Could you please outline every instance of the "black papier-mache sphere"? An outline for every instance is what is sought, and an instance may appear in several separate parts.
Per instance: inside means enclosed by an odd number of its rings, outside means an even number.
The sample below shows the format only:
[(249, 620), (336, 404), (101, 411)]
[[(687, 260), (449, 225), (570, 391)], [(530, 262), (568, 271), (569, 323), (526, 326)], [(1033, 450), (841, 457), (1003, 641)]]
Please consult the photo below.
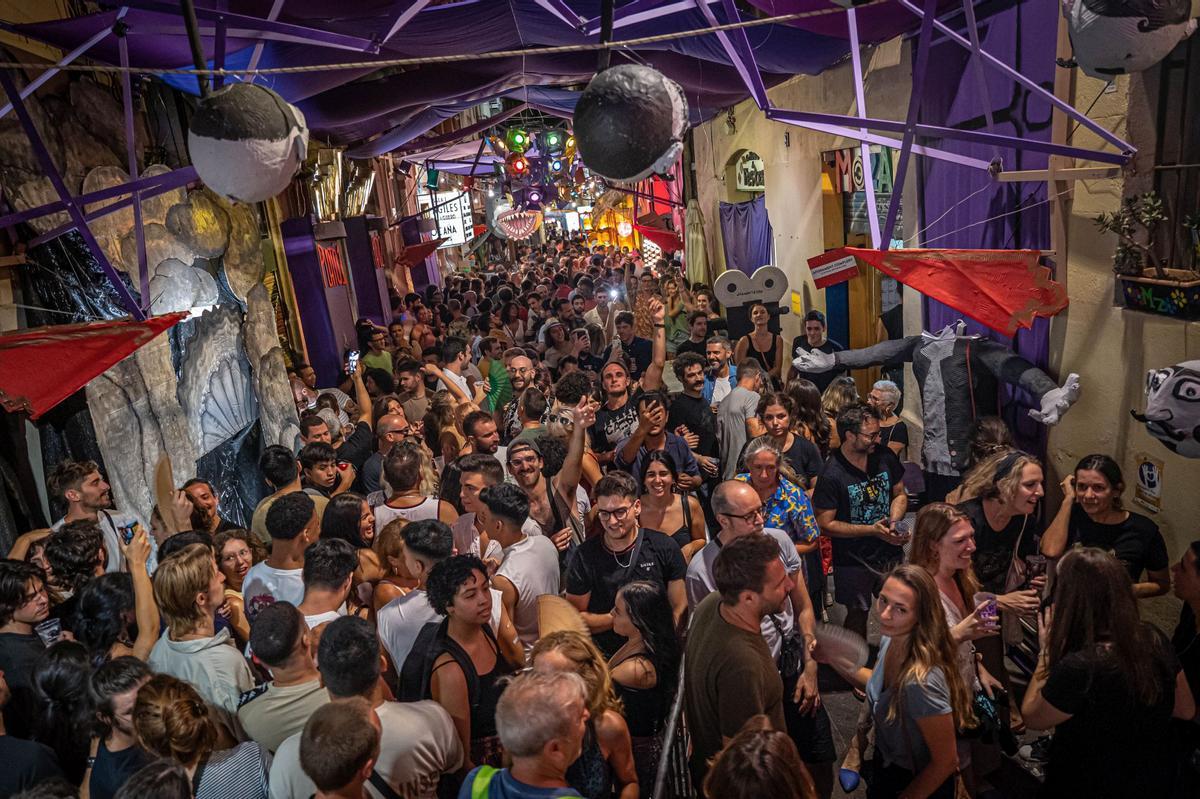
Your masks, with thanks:
[(638, 65), (619, 65), (595, 75), (579, 98), (574, 114), (573, 129), (578, 151), (585, 165), (593, 172), (607, 179), (619, 181), (637, 181), (657, 173), (665, 173), (680, 155), (688, 123), (688, 106), (682, 90), (677, 84), (654, 69)]

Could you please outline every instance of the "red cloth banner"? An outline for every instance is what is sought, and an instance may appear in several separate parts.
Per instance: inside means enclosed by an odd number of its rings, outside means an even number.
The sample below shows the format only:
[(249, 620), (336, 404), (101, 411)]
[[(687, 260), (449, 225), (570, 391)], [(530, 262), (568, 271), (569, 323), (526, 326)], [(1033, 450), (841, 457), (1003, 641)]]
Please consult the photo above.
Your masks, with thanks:
[(26, 411), (35, 420), (96, 377), (186, 317), (186, 312), (148, 318), (145, 322), (118, 321), (41, 327), (19, 331), (0, 337), (0, 404), (10, 412)]
[(822, 289), (826, 287), (850, 280), (858, 275), (858, 267), (857, 262), (853, 256), (846, 253), (841, 249), (829, 251), (809, 259), (808, 262), (816, 287)]
[(1032, 250), (953, 250), (913, 249), (882, 251), (860, 248), (842, 248), (830, 252), (853, 256), (858, 260), (937, 300), (996, 331), (1012, 336), (1019, 327), (1031, 328), (1034, 317), (1052, 317), (1068, 306), (1066, 287), (1052, 280), (1049, 269), (1039, 264), (1040, 252)]
[(665, 251), (679, 251), (683, 249), (683, 243), (679, 235), (673, 231), (658, 228), (654, 228), (635, 224), (633, 227), (645, 237)]

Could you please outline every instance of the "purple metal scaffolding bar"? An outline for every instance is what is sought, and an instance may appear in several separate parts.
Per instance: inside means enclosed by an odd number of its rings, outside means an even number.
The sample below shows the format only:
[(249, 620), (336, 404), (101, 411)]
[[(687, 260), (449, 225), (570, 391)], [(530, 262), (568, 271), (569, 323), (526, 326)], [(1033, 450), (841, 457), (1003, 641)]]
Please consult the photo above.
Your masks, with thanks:
[[(970, 68), (974, 76), (985, 116), (987, 131), (995, 130), (993, 114), (990, 102), (990, 95), (983, 67), (983, 61), (973, 0), (962, 0), (970, 41), (972, 53)], [(998, 148), (994, 148), (994, 155), (999, 158)]]
[[(247, 67), (252, 72), (256, 70), (265, 44), (265, 40), (258, 40), (254, 46)], [(266, 18), (267, 21), (272, 22), (276, 21), (281, 12), (285, 0), (275, 0)], [(250, 74), (245, 77), (248, 82), (254, 82), (257, 76), (253, 74)]]
[[(1009, 148), (1030, 150), (1119, 165), (1127, 163), (1130, 157), (1126, 154), (1099, 151), (1041, 141), (1027, 140), (1016, 137), (924, 124), (913, 125), (916, 135), (925, 137), (955, 139)], [(770, 118), (795, 124), (811, 122), (843, 126), (861, 125), (869, 129), (900, 133), (905, 131), (906, 123), (897, 121), (771, 108), (765, 113)]]
[[(901, 197), (911, 155), (911, 150), (916, 134), (916, 122), (925, 87), (925, 79), (929, 58), (929, 51), (932, 44), (933, 20), (936, 13), (938, 0), (925, 0), (926, 14), (923, 18), (918, 38), (917, 53), (912, 75), (912, 88), (907, 112), (902, 145), (895, 174), (893, 180), (892, 197), (893, 201), (889, 203), (888, 214), (877, 249), (889, 250), (901, 204), (897, 199)], [(869, 158), (865, 166), (869, 170)]]
[[(848, 27), (851, 45), (852, 65), (856, 96), (856, 111), (859, 116), (865, 116), (867, 112), (858, 30), (855, 9), (850, 7), (847, 11)], [(872, 238), (872, 247), (879, 249), (881, 245), (881, 239), (874, 183), (873, 168), (871, 162), (870, 145), (865, 141), (860, 141), (860, 150), (864, 168), (864, 176), (869, 224)], [(897, 200), (896, 193), (892, 194), (892, 203)], [(865, 133), (865, 129), (859, 129), (859, 136)], [(886, 156), (881, 151), (881, 158)]]
[[(716, 34), (724, 49), (742, 78), (760, 110), (765, 110), (770, 104), (749, 40), (744, 30), (721, 31)], [(711, 27), (720, 25), (705, 0), (696, 0), (696, 6)], [(732, 0), (722, 0), (727, 21), (731, 23), (741, 22), (741, 17)]]
[[(25, 99), (31, 95), (46, 82), (61, 71), (62, 67), (70, 64), (112, 33), (111, 29), (99, 31), (66, 55), (54, 65), (50, 67), (28, 83), (26, 87), (20, 93), (21, 98)], [(116, 19), (119, 23), (129, 11), (126, 6), (118, 10)], [(0, 108), (0, 118), (6, 116), (12, 109), (11, 103)]]
[[(148, 177), (69, 198), (81, 206), (98, 202), (138, 191), (144, 197), (156, 195), (198, 179), (194, 167), (188, 166), (160, 175)], [(0, 229), (8, 228), (20, 223), (51, 214), (67, 210), (67, 205), (62, 199), (18, 212), (8, 214), (0, 218)], [(107, 207), (97, 215), (101, 215), (119, 206), (115, 204)]]
[(579, 15), (562, 0), (534, 0), (538, 5), (574, 29), (582, 31), (586, 22), (585, 18)]
[[(985, 62), (998, 69), (1013, 80), (1063, 112), (1081, 125), (1130, 156), (1137, 152), (1136, 147), (1120, 138), (1092, 120), (1085, 114), (1059, 98), (1019, 72), (980, 48), (977, 53)], [(935, 19), (933, 24), (937, 30), (964, 48), (972, 49), (970, 42), (943, 23)], [(900, 4), (920, 17), (924, 12), (909, 0), (897, 0)]]
[[(430, 0), (405, 0), (403, 6), (396, 16), (388, 31), (378, 44), (382, 47), (413, 18), (429, 4)], [(277, 4), (281, 4), (284, 0), (276, 0)]]
[[(227, 35), (234, 38), (261, 38), (347, 50), (377, 52), (377, 43), (371, 40), (293, 24), (266, 20), (262, 18), (207, 8), (196, 7), (197, 19), (212, 21), (223, 18), (227, 26)], [(125, 5), (135, 8), (178, 16), (180, 4), (155, 0), (126, 0)]]
[[(901, 144), (901, 140), (840, 125), (794, 121), (783, 117), (774, 109), (769, 109), (765, 114), (767, 118), (822, 133), (898, 149)], [(939, 160), (985, 171), (990, 168), (990, 163), (982, 160), (932, 147), (914, 144), (912, 149), (914, 153)]]
[[(189, 178), (185, 173), (192, 169), (188, 167), (157, 177), (175, 176), (172, 180), (139, 192), (141, 199), (147, 199), (171, 191), (196, 179), (194, 173)], [(133, 205), (133, 199), (132, 195), (102, 207), (85, 213), (85, 220), (89, 222), (106, 215)], [(76, 227), (75, 222), (68, 222), (35, 237), (27, 243), (27, 247), (34, 247), (52, 240)]]
[(71, 196), (59, 172), (9, 74), (6, 70), (0, 70), (0, 85), (6, 93), (35, 153), (40, 165), (74, 221), (79, 231), (115, 290), (121, 303), (137, 321), (143, 321), (147, 317), (121, 279), (120, 275), (106, 257), (88, 226), (81, 208)]
[[(626, 26), (659, 18), (682, 11), (690, 10), (696, 7), (696, 0), (680, 0), (664, 4), (659, 0), (634, 0), (614, 10), (613, 30)], [(584, 27), (584, 32), (589, 35), (596, 35), (600, 29), (600, 18), (596, 17), (587, 20)], [(722, 0), (702, 0), (709, 5), (722, 2)]]
[[(131, 79), (128, 70), (129, 62), (127, 37), (121, 34), (118, 38), (119, 58), (123, 70), (121, 74), (124, 125), (127, 147), (128, 172), (131, 180), (137, 180), (139, 176), (136, 148)], [(135, 239), (141, 306), (144, 311), (149, 311), (149, 279), (142, 211), (139, 193), (135, 190), (132, 195)]]

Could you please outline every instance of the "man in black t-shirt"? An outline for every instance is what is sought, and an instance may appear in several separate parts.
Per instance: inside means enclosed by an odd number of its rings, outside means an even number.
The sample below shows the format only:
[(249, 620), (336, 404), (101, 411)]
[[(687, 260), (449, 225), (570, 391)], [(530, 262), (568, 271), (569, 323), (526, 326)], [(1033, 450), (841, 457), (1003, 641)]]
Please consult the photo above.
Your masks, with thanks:
[(702, 353), (680, 353), (672, 362), (674, 372), (683, 388), (681, 393), (673, 397), (667, 421), (667, 430), (685, 438), (700, 468), (700, 475), (703, 481), (699, 489), (701, 502), (709, 529), (717, 530), (717, 520), (708, 501), (720, 479), (719, 443), (716, 432), (716, 417), (703, 394), (707, 361)]
[(133, 725), (133, 711), (140, 687), (151, 678), (152, 672), (144, 662), (131, 657), (122, 657), (103, 664), (91, 677), (91, 692), (96, 701), (96, 714), (105, 731), (98, 745), (89, 783), (89, 799), (111, 799), (132, 775), (154, 759), (138, 743)]
[(611, 657), (626, 640), (613, 632), (611, 612), (615, 604), (616, 594), (623, 585), (636, 580), (646, 580), (661, 585), (671, 605), (676, 624), (680, 622), (687, 607), (684, 583), (687, 567), (678, 545), (666, 535), (652, 530), (639, 529), (637, 523), (640, 507), (638, 487), (632, 476), (623, 472), (613, 472), (600, 479), (595, 488), (597, 513), (604, 534), (586, 541), (576, 549), (568, 564), (565, 577), (566, 597), (581, 613), (597, 645), (607, 657)]
[(50, 606), (43, 572), (34, 565), (14, 560), (0, 560), (0, 670), (5, 676), (10, 701), (4, 702), (3, 721), (9, 734), (24, 738), (29, 736), (31, 721), (36, 710), (36, 702), (32, 686), (32, 674), (35, 661), (46, 650), (42, 640), (33, 629), (49, 618)]
[[(808, 312), (804, 318), (804, 334), (794, 337), (790, 354), (784, 359), (789, 362), (802, 352), (809, 352), (816, 350), (829, 354), (845, 350), (844, 346), (827, 338), (826, 316), (821, 312), (815, 309)], [(840, 370), (832, 370), (824, 372), (800, 372), (792, 365), (789, 369), (789, 379), (800, 377), (812, 381), (822, 393), (835, 378), (846, 373)]]
[(676, 357), (685, 353), (694, 353), (704, 357), (706, 353), (706, 344), (708, 336), (709, 321), (707, 313), (697, 310), (689, 314), (688, 321), (689, 338), (676, 346)]
[(907, 496), (902, 482), (903, 468), (896, 456), (886, 447), (879, 446), (880, 430), (877, 412), (865, 404), (855, 404), (843, 411), (837, 418), (837, 430), (842, 443), (828, 460), (817, 483), (812, 500), (821, 533), (832, 538), (835, 600), (847, 607), (845, 627), (865, 637), (869, 610), (887, 571), (903, 559), (902, 545), (907, 539), (892, 533), (892, 524), (902, 519), (907, 511)]
[(662, 373), (666, 359), (666, 340), (664, 323), (665, 309), (659, 300), (652, 300), (650, 306), (653, 316), (655, 333), (651, 357), (642, 379), (640, 389), (630, 394), (630, 385), (636, 374), (620, 359), (609, 360), (601, 371), (601, 384), (606, 400), (596, 412), (596, 423), (589, 429), (593, 453), (599, 463), (606, 465), (613, 462), (617, 443), (631, 435), (638, 423), (638, 404), (643, 391), (654, 391), (662, 388)]
[[(7, 797), (13, 796), (54, 777), (64, 778), (54, 752), (44, 744), (16, 737), (7, 731), (2, 716), (0, 716), (0, 760), (4, 765), (0, 770), (0, 796)], [(11, 701), (11, 694), (4, 675), (0, 672), (0, 711), (6, 710)]]
[[(618, 347), (629, 362), (631, 378), (637, 381), (648, 370), (653, 359), (653, 346), (651, 341), (634, 335), (634, 313), (627, 311), (618, 312), (615, 318), (615, 329), (618, 341), (614, 341), (605, 352), (605, 360), (610, 360)], [(662, 324), (661, 316), (656, 314), (655, 325)], [(665, 333), (664, 335), (664, 363), (665, 361)], [(660, 328), (655, 329), (656, 334)]]

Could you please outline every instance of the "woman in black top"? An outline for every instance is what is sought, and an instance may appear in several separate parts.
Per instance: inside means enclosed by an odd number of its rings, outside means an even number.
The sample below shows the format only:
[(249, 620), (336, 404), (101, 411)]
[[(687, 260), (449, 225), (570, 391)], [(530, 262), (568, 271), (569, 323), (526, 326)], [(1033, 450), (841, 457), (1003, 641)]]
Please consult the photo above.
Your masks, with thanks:
[(678, 484), (678, 469), (671, 455), (664, 451), (652, 451), (647, 455), (643, 469), (643, 493), (640, 501), (641, 509), (638, 519), (639, 526), (659, 532), (671, 538), (680, 548), (686, 561), (690, 562), (691, 557), (706, 544), (704, 511), (697, 498), (689, 493), (676, 493), (675, 488)]
[[(464, 763), (464, 772), (478, 765), (501, 767), (502, 752), (495, 724), (495, 708), (504, 687), (502, 678), (515, 669), (503, 658), (490, 625), (493, 603), (486, 566), (474, 555), (458, 555), (436, 564), (428, 576), (426, 590), (429, 603), (435, 612), (446, 617), (438, 637), (438, 645), (443, 651), (434, 662), (430, 682), (431, 697), (444, 707), (452, 718), (468, 761)], [(516, 637), (510, 622), (507, 629), (502, 623), (501, 634)]]
[(1111, 552), (1125, 567), (1132, 581), (1135, 597), (1146, 598), (1165, 594), (1170, 586), (1169, 561), (1164, 540), (1156, 524), (1145, 516), (1122, 508), (1121, 496), (1125, 488), (1120, 467), (1111, 457), (1100, 453), (1084, 457), (1061, 485), (1064, 493), (1062, 508), (1043, 536), (1041, 550), (1047, 557), (1059, 557), (1069, 545), (1095, 547)]
[[(1173, 648), (1194, 697), (1200, 696), (1200, 539), (1192, 542), (1171, 570), (1174, 595), (1184, 603), (1177, 626), (1172, 637)], [(1200, 727), (1194, 722), (1175, 722), (1178, 759), (1180, 763), (1179, 779), (1174, 796), (1179, 798), (1200, 796), (1200, 759)]]
[(646, 581), (634, 581), (622, 587), (617, 596), (613, 612), (614, 631), (628, 639), (608, 662), (617, 696), (621, 699), (632, 740), (632, 748), (642, 796), (649, 796), (652, 791), (658, 763), (662, 753), (660, 737), (676, 690), (680, 653), (669, 604), (660, 585)]
[(814, 443), (803, 436), (794, 432), (795, 418), (793, 402), (785, 393), (772, 392), (763, 395), (759, 402), (756, 413), (761, 420), (766, 433), (782, 454), (785, 462), (795, 477), (794, 482), (810, 494), (824, 464), (820, 452)]
[(1152, 626), (1139, 621), (1137, 605), (1124, 566), (1103, 550), (1085, 547), (1069, 551), (1058, 564), (1054, 588), (1039, 623), (1040, 658), (1022, 703), (1027, 724), (1038, 729), (1055, 728), (1041, 797), (1102, 796), (1114, 799), (1170, 796), (1176, 777), (1170, 730), (1170, 718), (1193, 719), (1196, 708), (1190, 689), (1165, 636)]
[[(987, 457), (964, 476), (958, 509), (966, 515), (975, 529), (976, 549), (973, 555), (973, 566), (983, 591), (996, 594), (1002, 620), (1010, 632), (1019, 617), (1033, 619), (1037, 611), (1040, 591), (1045, 582), (1044, 576), (1008, 591), (1008, 578), (1016, 560), (1024, 561), (1038, 552), (1037, 539), (1043, 529), (1041, 523), (1034, 514), (1043, 495), (1043, 470), (1037, 459), (1019, 450), (1007, 449)], [(999, 676), (1006, 690), (1010, 690), (1008, 672), (1004, 665), (1003, 636), (976, 641), (976, 648), (982, 654), (984, 666), (990, 674)], [(1010, 709), (1013, 732), (1018, 735), (1024, 727), (1015, 703)]]
[(901, 393), (896, 383), (890, 380), (879, 380), (874, 383), (866, 401), (880, 414), (880, 443), (888, 446), (900, 459), (905, 460), (909, 439), (906, 425), (895, 412)]
[(770, 314), (766, 307), (760, 303), (754, 303), (750, 310), (750, 320), (754, 326), (754, 330), (737, 341), (735, 352), (735, 363), (741, 364), (748, 356), (756, 359), (770, 378), (773, 386), (782, 386), (784, 345), (782, 338), (768, 329)]

